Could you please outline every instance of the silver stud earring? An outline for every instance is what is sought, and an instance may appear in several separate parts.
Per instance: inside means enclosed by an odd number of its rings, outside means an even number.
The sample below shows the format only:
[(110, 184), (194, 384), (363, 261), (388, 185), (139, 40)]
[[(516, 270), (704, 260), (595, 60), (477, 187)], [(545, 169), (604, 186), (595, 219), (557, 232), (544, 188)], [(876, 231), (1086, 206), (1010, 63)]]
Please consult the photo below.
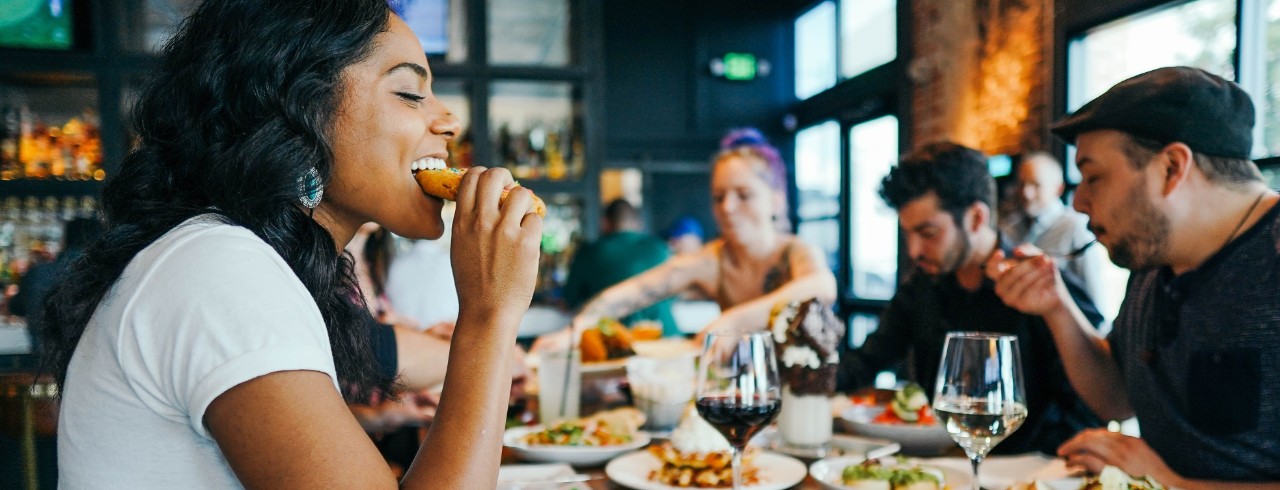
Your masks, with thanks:
[(309, 209), (313, 209), (320, 203), (324, 190), (324, 186), (321, 181), (320, 176), (315, 167), (308, 169), (305, 175), (299, 179), (299, 200), (303, 206)]

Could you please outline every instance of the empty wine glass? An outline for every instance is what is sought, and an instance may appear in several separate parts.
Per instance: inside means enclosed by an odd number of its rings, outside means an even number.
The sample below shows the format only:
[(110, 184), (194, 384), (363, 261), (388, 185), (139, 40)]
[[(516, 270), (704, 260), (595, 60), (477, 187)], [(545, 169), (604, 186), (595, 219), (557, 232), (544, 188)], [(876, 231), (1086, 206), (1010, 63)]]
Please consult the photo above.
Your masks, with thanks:
[(741, 490), (743, 482), (741, 464), (743, 450), (752, 437), (776, 418), (781, 408), (781, 396), (774, 342), (769, 332), (741, 333), (730, 329), (709, 333), (706, 338), (701, 360), (696, 392), (696, 405), (699, 415), (723, 434), (733, 448), (732, 459), (733, 487)]
[(1028, 415), (1017, 336), (977, 332), (958, 332), (947, 335), (937, 377), (933, 408), (943, 422), (947, 431), (968, 456), (973, 468), (973, 490), (980, 490), (978, 472), (980, 463), (991, 449), (1021, 426)]

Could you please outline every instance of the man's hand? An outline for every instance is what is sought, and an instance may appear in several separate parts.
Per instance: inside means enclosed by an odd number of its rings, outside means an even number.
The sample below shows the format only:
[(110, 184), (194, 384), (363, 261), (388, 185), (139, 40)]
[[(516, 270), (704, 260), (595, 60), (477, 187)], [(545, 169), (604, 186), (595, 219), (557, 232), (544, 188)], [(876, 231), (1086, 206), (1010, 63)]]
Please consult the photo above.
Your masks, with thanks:
[(1041, 316), (1062, 308), (1072, 301), (1053, 259), (1040, 253), (1034, 247), (1022, 246), (1015, 250), (1013, 258), (1006, 258), (1002, 251), (998, 250), (988, 259), (985, 268), (986, 275), (996, 282), (995, 291), (1006, 305), (1027, 314)]
[(1081, 432), (1058, 448), (1058, 455), (1065, 458), (1069, 467), (1083, 468), (1092, 473), (1098, 473), (1106, 466), (1114, 466), (1132, 476), (1150, 476), (1166, 487), (1181, 486), (1181, 477), (1171, 470), (1154, 450), (1141, 439), (1101, 429), (1090, 429)]

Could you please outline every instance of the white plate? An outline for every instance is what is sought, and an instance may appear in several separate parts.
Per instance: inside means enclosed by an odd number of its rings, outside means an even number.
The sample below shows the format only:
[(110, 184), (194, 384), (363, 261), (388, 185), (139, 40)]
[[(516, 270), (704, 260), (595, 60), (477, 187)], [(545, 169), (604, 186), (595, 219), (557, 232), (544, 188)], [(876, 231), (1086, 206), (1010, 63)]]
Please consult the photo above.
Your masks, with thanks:
[(900, 444), (892, 441), (839, 434), (833, 434), (832, 440), (826, 444), (816, 447), (797, 447), (788, 445), (783, 439), (779, 431), (776, 427), (771, 426), (766, 428), (752, 438), (750, 444), (754, 446), (763, 447), (782, 454), (808, 460), (814, 460), (825, 457), (852, 456), (871, 458), (878, 458), (890, 456), (899, 452), (901, 448)]
[(540, 425), (530, 427), (517, 427), (509, 429), (504, 433), (504, 445), (512, 449), (521, 460), (538, 462), (566, 463), (578, 466), (588, 466), (599, 465), (621, 454), (644, 447), (650, 442), (650, 435), (643, 431), (638, 431), (630, 443), (613, 446), (575, 446), (529, 445), (521, 441), (526, 434), (543, 430)]
[[(620, 358), (603, 361), (582, 363), (581, 370), (582, 373), (599, 373), (615, 371), (621, 372), (625, 371), (626, 362), (628, 358)], [(531, 353), (526, 355), (526, 366), (533, 370), (537, 369), (541, 362), (542, 353)]]
[[(1078, 490), (1081, 484), (1081, 479), (1071, 477), (1072, 473), (1066, 466), (1064, 460), (1037, 453), (1019, 455), (1009, 455), (991, 456), (984, 460), (981, 466), (980, 478), (983, 487), (1004, 490), (1016, 484), (1040, 480), (1052, 490)], [(949, 469), (968, 475), (971, 470), (970, 462), (964, 457), (947, 457), (917, 460), (922, 464)]]
[[(661, 467), (661, 460), (647, 451), (638, 451), (615, 458), (605, 468), (606, 475), (615, 482), (626, 487), (638, 490), (678, 490), (678, 488), (654, 482), (649, 479), (649, 474)], [(781, 490), (789, 488), (801, 482), (807, 474), (804, 464), (791, 457), (766, 451), (762, 451), (755, 456), (754, 464), (759, 470), (759, 480), (758, 484), (743, 486), (748, 490)]]
[(697, 357), (701, 350), (693, 340), (680, 337), (670, 337), (654, 340), (636, 341), (632, 343), (632, 348), (638, 356), (661, 358), (690, 357)]
[[(846, 467), (862, 463), (865, 459), (861, 457), (851, 456), (846, 456), (821, 459), (814, 462), (809, 469), (809, 474), (823, 485), (827, 490), (848, 490), (852, 488), (844, 485), (841, 480), (841, 475)], [(922, 469), (931, 470), (942, 477), (944, 487), (956, 490), (970, 488), (972, 479), (967, 473), (948, 467), (931, 465), (927, 462), (911, 459), (907, 459), (903, 464), (910, 465), (919, 465)], [(881, 463), (893, 464), (896, 460), (888, 458)]]
[(1039, 487), (1035, 490), (1079, 490), (1084, 480), (1080, 478), (1065, 478), (1067, 479), (1047, 480), (1037, 480), (1042, 483), (1048, 488)]
[(586, 490), (590, 488), (587, 483), (581, 482), (557, 484), (553, 483), (532, 483), (536, 482), (548, 482), (560, 478), (573, 477), (576, 473), (568, 464), (528, 464), (526, 465), (502, 465), (499, 470), (497, 484), (497, 490), (553, 489), (560, 490)]
[(879, 406), (870, 407), (862, 405), (856, 405), (842, 412), (840, 421), (850, 432), (868, 437), (891, 440), (901, 444), (903, 453), (914, 455), (937, 455), (956, 445), (943, 426), (938, 424), (924, 426), (913, 424), (881, 424), (870, 422), (886, 408)]

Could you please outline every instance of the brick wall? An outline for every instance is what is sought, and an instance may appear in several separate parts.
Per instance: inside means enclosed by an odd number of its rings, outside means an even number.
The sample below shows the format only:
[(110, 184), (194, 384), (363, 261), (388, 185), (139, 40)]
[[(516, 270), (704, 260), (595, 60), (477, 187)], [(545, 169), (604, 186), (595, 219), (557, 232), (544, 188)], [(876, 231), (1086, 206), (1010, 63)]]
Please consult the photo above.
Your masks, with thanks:
[(1047, 17), (1052, 11), (1052, 0), (915, 0), (912, 36), (914, 57), (907, 65), (912, 84), (912, 141), (917, 144), (944, 139), (950, 139), (992, 154), (1044, 149), (1050, 106), (1052, 54), (1052, 21)]

